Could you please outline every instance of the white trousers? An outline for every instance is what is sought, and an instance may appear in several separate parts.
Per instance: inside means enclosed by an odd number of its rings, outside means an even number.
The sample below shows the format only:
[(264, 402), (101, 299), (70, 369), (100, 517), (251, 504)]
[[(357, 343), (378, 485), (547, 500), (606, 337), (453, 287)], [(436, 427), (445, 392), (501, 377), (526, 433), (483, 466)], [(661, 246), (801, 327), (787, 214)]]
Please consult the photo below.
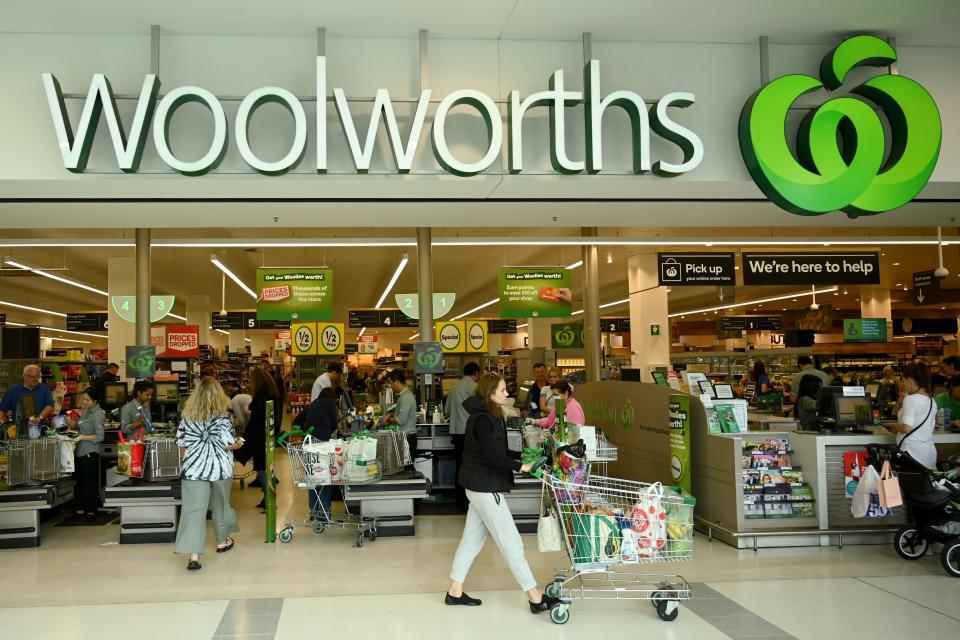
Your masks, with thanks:
[(526, 592), (536, 587), (537, 583), (524, 556), (524, 545), (504, 496), (500, 494), (475, 492), (466, 490), (469, 506), (465, 526), (459, 546), (454, 558), (450, 576), (452, 581), (463, 583), (474, 560), (483, 548), (488, 536), (494, 540), (519, 585)]

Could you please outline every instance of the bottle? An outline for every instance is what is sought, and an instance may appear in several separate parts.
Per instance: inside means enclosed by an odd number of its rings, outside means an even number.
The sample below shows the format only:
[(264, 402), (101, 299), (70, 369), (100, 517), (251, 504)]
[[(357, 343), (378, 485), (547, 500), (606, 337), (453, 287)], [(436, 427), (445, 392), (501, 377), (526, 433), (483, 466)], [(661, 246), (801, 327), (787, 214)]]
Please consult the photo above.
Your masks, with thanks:
[(443, 423), (444, 417), (439, 405), (435, 407), (433, 415), (433, 424), (439, 424)]
[(937, 411), (936, 427), (941, 430), (945, 431), (950, 428), (951, 418), (951, 412), (949, 408), (944, 408)]

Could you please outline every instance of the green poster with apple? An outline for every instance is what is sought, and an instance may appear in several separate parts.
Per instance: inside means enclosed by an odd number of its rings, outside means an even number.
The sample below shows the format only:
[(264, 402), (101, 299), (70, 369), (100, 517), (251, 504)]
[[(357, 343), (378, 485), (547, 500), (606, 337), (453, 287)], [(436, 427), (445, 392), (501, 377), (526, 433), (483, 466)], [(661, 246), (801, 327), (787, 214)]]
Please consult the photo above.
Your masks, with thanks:
[(331, 269), (323, 268), (262, 268), (257, 270), (257, 320), (288, 320), (295, 321), (318, 320), (330, 320), (333, 316), (333, 274)]
[(498, 271), (500, 318), (568, 317), (572, 315), (571, 275), (569, 270), (556, 267), (503, 267)]

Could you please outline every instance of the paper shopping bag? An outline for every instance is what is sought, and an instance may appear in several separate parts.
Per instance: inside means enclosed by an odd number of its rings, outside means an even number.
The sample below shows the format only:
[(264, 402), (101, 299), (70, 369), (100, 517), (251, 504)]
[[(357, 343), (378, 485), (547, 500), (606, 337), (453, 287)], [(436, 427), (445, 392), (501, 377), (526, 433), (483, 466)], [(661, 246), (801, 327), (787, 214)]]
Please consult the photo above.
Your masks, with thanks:
[(880, 505), (888, 509), (902, 505), (903, 501), (899, 481), (892, 471), (889, 461), (884, 461), (881, 472), (880, 481), (878, 485), (878, 491), (880, 498)]

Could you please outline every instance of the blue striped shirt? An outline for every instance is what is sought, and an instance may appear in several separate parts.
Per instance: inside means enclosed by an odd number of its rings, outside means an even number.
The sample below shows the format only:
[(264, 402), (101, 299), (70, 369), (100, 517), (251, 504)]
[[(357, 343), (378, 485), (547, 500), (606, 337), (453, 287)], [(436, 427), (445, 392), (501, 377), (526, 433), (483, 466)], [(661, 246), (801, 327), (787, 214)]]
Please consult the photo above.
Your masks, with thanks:
[(188, 419), (182, 419), (178, 429), (176, 439), (178, 446), (185, 449), (182, 472), (182, 478), (189, 480), (219, 481), (233, 477), (233, 455), (227, 447), (236, 442), (231, 418), (227, 415), (216, 416), (205, 422), (198, 422)]

